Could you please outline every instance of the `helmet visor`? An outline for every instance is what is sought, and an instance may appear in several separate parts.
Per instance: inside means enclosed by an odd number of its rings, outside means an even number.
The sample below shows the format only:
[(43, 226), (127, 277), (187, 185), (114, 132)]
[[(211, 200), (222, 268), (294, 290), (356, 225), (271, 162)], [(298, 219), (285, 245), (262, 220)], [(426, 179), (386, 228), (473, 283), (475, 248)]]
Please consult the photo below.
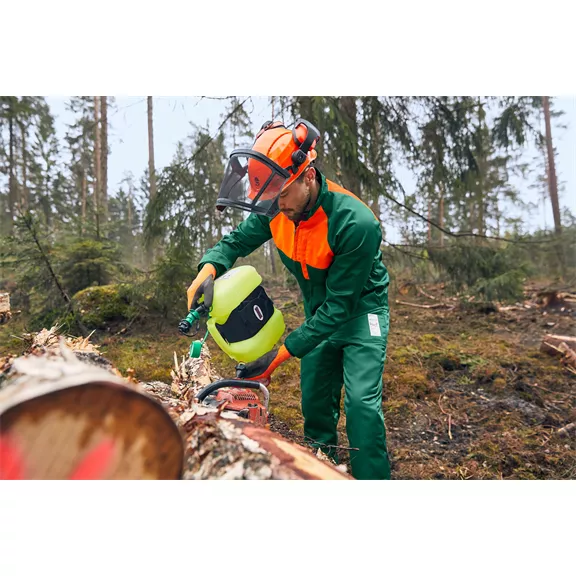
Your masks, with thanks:
[(228, 206), (272, 217), (278, 213), (278, 197), (290, 176), (289, 172), (283, 169), (262, 154), (251, 150), (235, 150), (231, 155), (226, 169), (216, 205), (221, 209)]

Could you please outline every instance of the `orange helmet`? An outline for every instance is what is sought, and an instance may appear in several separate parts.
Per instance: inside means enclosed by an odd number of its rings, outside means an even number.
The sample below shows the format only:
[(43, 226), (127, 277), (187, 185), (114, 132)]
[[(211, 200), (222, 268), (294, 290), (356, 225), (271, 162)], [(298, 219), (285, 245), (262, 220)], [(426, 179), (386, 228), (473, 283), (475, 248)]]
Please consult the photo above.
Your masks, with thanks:
[(251, 149), (239, 149), (232, 152), (217, 202), (217, 207), (221, 209), (231, 206), (273, 217), (278, 213), (277, 199), (281, 191), (299, 177), (317, 156), (315, 148), (320, 136), (318, 130), (307, 121), (299, 119), (291, 131), (279, 122), (266, 122), (258, 133)]

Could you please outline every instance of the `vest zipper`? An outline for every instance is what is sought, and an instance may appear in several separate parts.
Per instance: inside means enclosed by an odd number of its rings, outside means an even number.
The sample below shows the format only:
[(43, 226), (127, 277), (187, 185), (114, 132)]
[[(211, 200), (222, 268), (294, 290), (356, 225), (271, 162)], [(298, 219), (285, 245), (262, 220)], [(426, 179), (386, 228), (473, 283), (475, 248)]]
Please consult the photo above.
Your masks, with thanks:
[(305, 260), (305, 253), (300, 260), (300, 255), (298, 249), (299, 225), (295, 225), (294, 249), (294, 253), (296, 261), (300, 261), (303, 275), (306, 280), (309, 280), (309, 276)]

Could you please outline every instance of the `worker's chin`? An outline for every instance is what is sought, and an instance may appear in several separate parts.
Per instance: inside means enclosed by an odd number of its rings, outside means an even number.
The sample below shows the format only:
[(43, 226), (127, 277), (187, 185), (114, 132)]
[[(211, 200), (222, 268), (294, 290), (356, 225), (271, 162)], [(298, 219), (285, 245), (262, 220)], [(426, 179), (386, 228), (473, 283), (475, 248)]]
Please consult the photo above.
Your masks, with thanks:
[(282, 212), (289, 220), (293, 221), (297, 221), (300, 217), (300, 213), (295, 211), (296, 210), (283, 210)]

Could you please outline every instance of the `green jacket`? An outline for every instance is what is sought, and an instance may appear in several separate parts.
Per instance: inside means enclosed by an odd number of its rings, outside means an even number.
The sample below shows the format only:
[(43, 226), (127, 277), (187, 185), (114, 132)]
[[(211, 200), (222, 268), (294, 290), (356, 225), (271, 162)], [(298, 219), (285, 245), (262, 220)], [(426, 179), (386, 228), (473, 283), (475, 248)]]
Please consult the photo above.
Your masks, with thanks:
[(199, 269), (206, 263), (213, 263), (219, 277), (233, 266), (237, 258), (247, 256), (269, 239), (273, 238), (283, 263), (296, 278), (303, 293), (306, 321), (298, 328), (288, 335), (284, 343), (289, 352), (295, 357), (302, 358), (349, 320), (367, 313), (387, 310), (389, 277), (388, 272), (382, 261), (381, 245), (382, 237), (380, 224), (371, 210), (354, 195), (318, 173), (322, 182), (315, 206), (297, 226), (281, 213), (272, 219), (252, 213), (234, 230), (206, 252), (199, 265)]

